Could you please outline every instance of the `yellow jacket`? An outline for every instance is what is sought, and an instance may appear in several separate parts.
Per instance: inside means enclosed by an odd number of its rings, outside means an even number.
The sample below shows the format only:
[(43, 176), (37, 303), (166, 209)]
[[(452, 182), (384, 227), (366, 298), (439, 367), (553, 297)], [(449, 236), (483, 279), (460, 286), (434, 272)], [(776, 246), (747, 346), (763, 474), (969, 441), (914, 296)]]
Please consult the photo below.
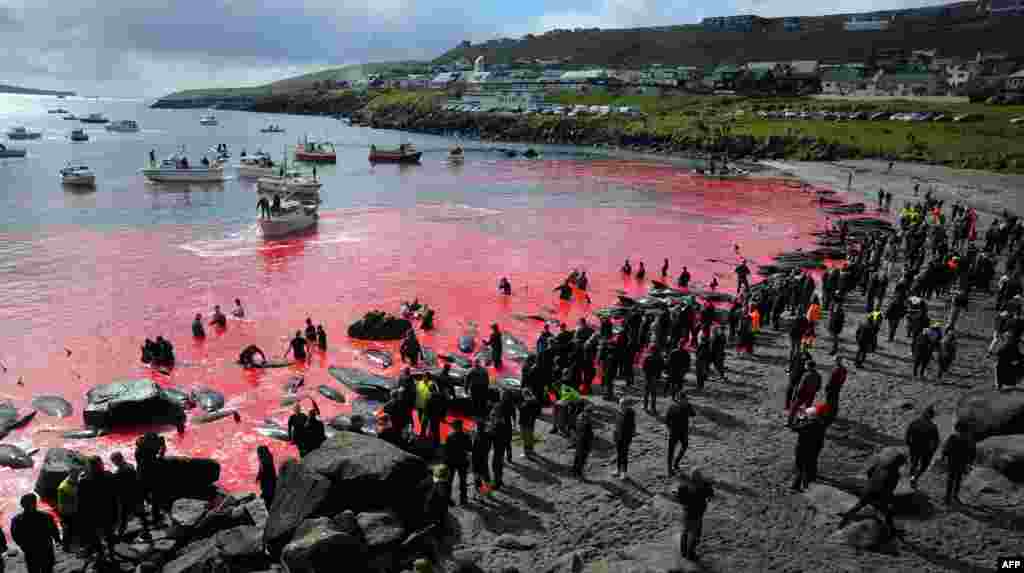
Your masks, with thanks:
[(57, 489), (57, 505), (58, 513), (63, 516), (68, 516), (75, 515), (78, 510), (78, 484), (69, 477), (66, 477)]

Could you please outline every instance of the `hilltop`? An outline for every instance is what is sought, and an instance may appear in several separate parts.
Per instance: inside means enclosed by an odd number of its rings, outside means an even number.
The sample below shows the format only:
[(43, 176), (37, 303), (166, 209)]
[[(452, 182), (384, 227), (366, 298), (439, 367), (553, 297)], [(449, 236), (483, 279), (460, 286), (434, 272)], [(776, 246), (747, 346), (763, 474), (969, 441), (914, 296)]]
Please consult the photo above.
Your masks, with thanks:
[(44, 90), (8, 85), (4, 84), (0, 84), (0, 93), (7, 93), (33, 95), (73, 96), (76, 95), (74, 91), (64, 91)]
[[(944, 56), (973, 57), (979, 51), (1006, 51), (1010, 56), (1024, 55), (1024, 43), (1018, 42), (1022, 19), (1007, 17), (1000, 19), (977, 13), (974, 3), (952, 5), (914, 15), (893, 16), (888, 29), (883, 31), (845, 31), (843, 27), (850, 14), (788, 19), (757, 19), (750, 32), (710, 30), (701, 25), (674, 26), (653, 28), (552, 30), (540, 35), (529, 34), (520, 39), (500, 39), (474, 45), (465, 42), (434, 60), (440, 64), (462, 60), (471, 62), (482, 55), (488, 64), (512, 64), (528, 60), (559, 61), (569, 65), (632, 67), (654, 64), (699, 66), (726, 63), (742, 64), (753, 61), (830, 60), (839, 62), (868, 60), (873, 55), (887, 50), (936, 49)], [(785, 31), (784, 20), (798, 23), (800, 30)]]

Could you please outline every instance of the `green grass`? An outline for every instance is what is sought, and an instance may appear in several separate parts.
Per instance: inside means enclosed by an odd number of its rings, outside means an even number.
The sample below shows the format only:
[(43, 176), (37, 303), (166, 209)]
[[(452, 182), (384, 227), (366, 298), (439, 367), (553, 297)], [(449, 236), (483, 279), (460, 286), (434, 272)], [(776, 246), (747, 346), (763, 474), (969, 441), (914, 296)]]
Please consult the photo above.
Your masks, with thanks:
[(374, 110), (391, 107), (411, 108), (424, 113), (440, 107), (449, 97), (442, 91), (411, 91), (385, 90), (378, 93), (367, 105), (370, 110)]
[(269, 85), (264, 86), (233, 88), (211, 88), (187, 90), (176, 92), (165, 97), (169, 99), (180, 99), (196, 97), (242, 97), (246, 96), (255, 97), (266, 96), (271, 94), (271, 89)]

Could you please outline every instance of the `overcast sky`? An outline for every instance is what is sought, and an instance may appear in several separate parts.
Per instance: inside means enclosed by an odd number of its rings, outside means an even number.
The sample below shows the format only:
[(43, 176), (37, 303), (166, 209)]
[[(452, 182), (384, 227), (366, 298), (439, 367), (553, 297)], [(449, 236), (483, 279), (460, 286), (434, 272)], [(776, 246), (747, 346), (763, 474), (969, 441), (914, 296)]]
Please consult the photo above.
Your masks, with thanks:
[(703, 17), (750, 13), (766, 16), (813, 15), (937, 4), (929, 0), (697, 0), (687, 3), (676, 0), (505, 0), (480, 3), (452, 0), (103, 0), (0, 0), (0, 42), (6, 54), (0, 66), (0, 82), (44, 89), (72, 89), (84, 95), (157, 96), (180, 89), (221, 86), (255, 85), (334, 65), (372, 61), (434, 58), (463, 40), (482, 41), (502, 36), (516, 37), (555, 28), (596, 27), (606, 28), (695, 23)]

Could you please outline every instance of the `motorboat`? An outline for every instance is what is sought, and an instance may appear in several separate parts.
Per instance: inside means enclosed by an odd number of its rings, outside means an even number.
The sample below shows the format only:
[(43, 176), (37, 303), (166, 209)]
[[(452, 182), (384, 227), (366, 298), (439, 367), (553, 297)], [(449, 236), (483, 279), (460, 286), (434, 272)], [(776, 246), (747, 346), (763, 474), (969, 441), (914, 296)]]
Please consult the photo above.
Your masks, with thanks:
[(68, 114), (69, 112), (68, 110), (61, 108), (55, 108), (57, 109), (52, 109), (47, 112), (49, 114)]
[(279, 125), (275, 124), (271, 124), (266, 127), (260, 130), (262, 134), (263, 133), (284, 133), (286, 130)]
[(449, 163), (454, 164), (460, 164), (464, 162), (464, 149), (460, 146), (456, 146), (450, 150), (449, 154), (447, 159)]
[(240, 177), (268, 177), (273, 176), (279, 172), (280, 166), (273, 161), (270, 155), (259, 150), (256, 154), (250, 156), (242, 157), (238, 166), (238, 172)]
[(73, 164), (69, 162), (59, 171), (62, 183), (66, 185), (83, 186), (95, 186), (95, 175), (88, 167), (82, 164)]
[(139, 127), (136, 121), (132, 120), (118, 120), (106, 125), (105, 130), (113, 132), (139, 132)]
[(179, 152), (163, 160), (158, 165), (154, 162), (148, 167), (139, 170), (148, 180), (164, 182), (219, 182), (224, 180), (224, 163), (218, 160), (211, 163), (193, 165), (189, 163), (183, 152)]
[(334, 145), (329, 142), (320, 142), (310, 141), (307, 136), (304, 141), (297, 144), (295, 154), (295, 159), (299, 161), (315, 162), (336, 163), (336, 153)]
[(80, 121), (84, 123), (105, 124), (111, 121), (100, 113), (92, 113), (87, 116), (83, 118), (79, 118), (79, 122)]
[(212, 115), (205, 115), (200, 118), (199, 122), (201, 125), (212, 126), (217, 126), (219, 123), (216, 117)]
[(84, 142), (89, 140), (89, 137), (83, 129), (73, 129), (71, 132), (69, 137), (72, 142)]
[(0, 144), (0, 158), (20, 158), (26, 156), (26, 149), (9, 148), (2, 144)]
[(258, 223), (263, 237), (269, 239), (278, 238), (310, 229), (316, 225), (318, 220), (318, 206), (305, 204), (295, 201), (284, 201), (278, 211), (273, 212), (270, 218), (260, 218)]
[(62, 119), (65, 120), (72, 121), (76, 121), (80, 118), (78, 118), (73, 114), (67, 114), (69, 115), (65, 115)]
[(21, 125), (10, 129), (6, 134), (9, 139), (14, 140), (27, 140), (38, 139), (42, 136), (41, 132), (31, 132)]
[(273, 175), (257, 179), (257, 192), (264, 194), (286, 194), (301, 200), (319, 200), (319, 191), (323, 184), (317, 179), (294, 170), (286, 172), (282, 175)]
[(397, 149), (380, 149), (373, 145), (371, 145), (369, 156), (370, 163), (419, 163), (423, 153), (415, 150), (412, 144), (400, 144)]

